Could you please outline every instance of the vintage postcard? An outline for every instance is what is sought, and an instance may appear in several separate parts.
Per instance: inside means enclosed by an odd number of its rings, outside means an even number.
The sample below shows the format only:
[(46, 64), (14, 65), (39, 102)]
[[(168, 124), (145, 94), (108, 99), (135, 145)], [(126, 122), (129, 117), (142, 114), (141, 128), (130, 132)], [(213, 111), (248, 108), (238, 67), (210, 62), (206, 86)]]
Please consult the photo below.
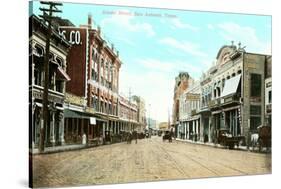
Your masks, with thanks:
[(271, 174), (272, 169), (271, 152), (272, 88), (271, 15), (260, 15), (165, 9), (77, 3), (63, 3), (56, 1), (29, 1), (29, 161), (30, 187), (57, 187), (158, 181), (246, 175)]

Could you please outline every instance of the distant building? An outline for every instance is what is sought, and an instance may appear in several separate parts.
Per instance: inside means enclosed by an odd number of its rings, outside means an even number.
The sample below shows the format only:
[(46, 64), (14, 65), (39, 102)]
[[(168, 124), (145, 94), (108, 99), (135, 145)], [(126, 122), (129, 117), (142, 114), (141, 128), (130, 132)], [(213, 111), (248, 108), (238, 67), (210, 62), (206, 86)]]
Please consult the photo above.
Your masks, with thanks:
[(147, 118), (147, 124), (149, 129), (156, 129), (157, 127), (156, 128), (157, 122), (157, 121), (151, 118)]
[(182, 139), (199, 140), (200, 136), (200, 117), (199, 113), (200, 109), (200, 101), (201, 89), (200, 82), (198, 81), (196, 82), (195, 82), (187, 89), (184, 92), (180, 97), (179, 110), (179, 121), (180, 123), (178, 127), (178, 133), (177, 135)]
[(169, 129), (168, 126), (168, 122), (160, 122), (158, 125), (158, 129), (161, 130), (165, 130)]
[(119, 95), (119, 107), (118, 105), (119, 113), (119, 121), (121, 126), (121, 130), (130, 131), (134, 130), (138, 130), (139, 123), (138, 120), (138, 106), (136, 102), (134, 101), (132, 101), (127, 98), (123, 96)]
[(187, 72), (180, 72), (178, 76), (175, 78), (174, 93), (173, 102), (172, 119), (172, 123), (171, 125), (176, 128), (175, 129), (176, 134), (178, 133), (179, 117), (179, 109), (180, 97), (187, 88), (194, 82)]
[(137, 117), (139, 124), (138, 131), (143, 131), (145, 129), (146, 125), (146, 112), (145, 103), (144, 99), (139, 96), (134, 95), (133, 97), (132, 95), (132, 100), (133, 100), (137, 103), (138, 111), (138, 119)]

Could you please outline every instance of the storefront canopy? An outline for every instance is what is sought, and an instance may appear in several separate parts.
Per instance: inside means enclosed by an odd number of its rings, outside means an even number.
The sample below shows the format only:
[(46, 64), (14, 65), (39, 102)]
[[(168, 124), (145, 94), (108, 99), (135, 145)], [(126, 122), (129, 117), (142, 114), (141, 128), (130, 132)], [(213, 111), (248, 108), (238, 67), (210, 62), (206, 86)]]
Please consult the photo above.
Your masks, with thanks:
[(90, 114), (88, 113), (76, 111), (68, 109), (64, 109), (64, 117), (67, 118), (89, 119), (90, 120), (90, 124), (94, 124), (95, 125), (97, 120), (98, 121), (107, 122), (107, 120), (102, 118), (95, 115)]
[(75, 111), (67, 109), (64, 109), (64, 117), (67, 118), (77, 118), (86, 119), (90, 119), (90, 116), (89, 115), (82, 112)]
[(241, 78), (241, 74), (238, 75), (229, 79), (225, 81), (225, 85), (221, 95), (221, 97), (223, 97), (236, 93), (237, 91), (238, 86)]

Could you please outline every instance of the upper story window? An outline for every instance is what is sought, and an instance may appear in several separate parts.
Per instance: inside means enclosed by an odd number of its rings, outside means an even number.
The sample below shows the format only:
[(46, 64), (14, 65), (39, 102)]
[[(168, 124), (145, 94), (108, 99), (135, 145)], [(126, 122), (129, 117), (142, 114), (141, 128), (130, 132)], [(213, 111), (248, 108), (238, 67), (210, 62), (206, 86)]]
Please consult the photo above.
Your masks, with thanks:
[(261, 74), (251, 74), (250, 81), (250, 93), (251, 97), (261, 97), (261, 89), (262, 85), (261, 80)]
[(268, 103), (272, 103), (272, 91), (269, 91), (268, 94)]
[(40, 57), (44, 56), (44, 48), (37, 44), (35, 46), (35, 55)]
[(58, 66), (64, 67), (63, 59), (59, 57), (56, 57), (56, 62), (60, 65)]

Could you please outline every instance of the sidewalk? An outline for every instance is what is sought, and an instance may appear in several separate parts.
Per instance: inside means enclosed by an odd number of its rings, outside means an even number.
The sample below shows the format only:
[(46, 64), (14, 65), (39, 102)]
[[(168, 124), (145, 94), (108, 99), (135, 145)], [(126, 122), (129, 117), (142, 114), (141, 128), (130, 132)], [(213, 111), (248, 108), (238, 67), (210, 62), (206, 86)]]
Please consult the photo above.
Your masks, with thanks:
[[(195, 142), (195, 141), (180, 139), (176, 138), (176, 141), (190, 143), (201, 145), (211, 146), (217, 148), (226, 148), (226, 147), (219, 144), (216, 144), (208, 142), (205, 143), (200, 141)], [(247, 148), (247, 146), (238, 146), (240, 147), (235, 146), (234, 150), (240, 150), (249, 151)]]
[(75, 150), (84, 149), (92, 146), (83, 145), (81, 144), (77, 144), (75, 145), (67, 145), (59, 146), (49, 147), (45, 147), (45, 149), (43, 153), (39, 153), (39, 149), (38, 148), (34, 149), (30, 149), (29, 152), (34, 155), (39, 154), (46, 154), (60, 152)]

